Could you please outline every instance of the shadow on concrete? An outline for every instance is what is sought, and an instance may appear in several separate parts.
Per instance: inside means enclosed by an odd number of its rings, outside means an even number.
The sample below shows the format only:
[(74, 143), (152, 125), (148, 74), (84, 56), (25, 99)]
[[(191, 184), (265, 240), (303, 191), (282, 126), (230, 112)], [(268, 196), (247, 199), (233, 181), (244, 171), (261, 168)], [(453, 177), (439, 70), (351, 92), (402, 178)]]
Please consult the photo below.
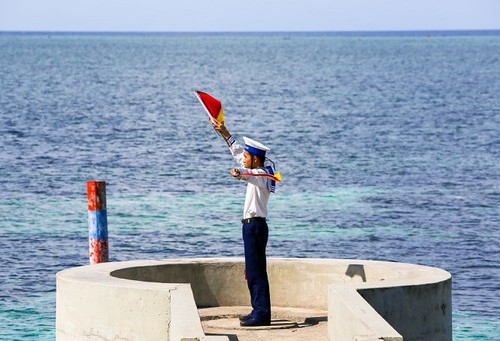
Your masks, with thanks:
[(300, 328), (309, 327), (315, 326), (321, 322), (327, 322), (328, 319), (327, 316), (318, 316), (314, 317), (306, 317), (303, 323), (298, 323), (298, 325)]
[(212, 333), (207, 333), (206, 336), (224, 336), (228, 337), (229, 341), (239, 341), (238, 336), (235, 334), (224, 334), (216, 333), (218, 334)]
[(290, 320), (280, 319), (272, 319), (271, 322), (271, 326), (275, 328), (284, 327), (292, 328), (298, 325), (297, 324), (297, 323), (289, 321)]
[(364, 265), (360, 264), (349, 264), (345, 274), (351, 277), (352, 278), (355, 276), (360, 276), (363, 282), (366, 282), (366, 276), (364, 268)]

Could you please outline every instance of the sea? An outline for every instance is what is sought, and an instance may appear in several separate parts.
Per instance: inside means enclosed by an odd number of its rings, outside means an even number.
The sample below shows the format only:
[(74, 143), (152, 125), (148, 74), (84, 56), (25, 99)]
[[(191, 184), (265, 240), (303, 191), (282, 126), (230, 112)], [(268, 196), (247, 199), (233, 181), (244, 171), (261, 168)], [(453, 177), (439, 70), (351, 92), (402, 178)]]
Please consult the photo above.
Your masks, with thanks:
[(239, 142), (246, 135), (272, 148), (268, 154), (283, 177), (270, 201), (268, 257), (367, 259), (419, 264), (446, 269), (453, 275), (453, 340), (500, 340), (500, 31), (407, 32), (107, 33), (0, 32), (0, 304), (0, 340), (55, 340), (56, 272), (89, 263), (86, 186), (87, 180), (106, 180), (110, 261), (145, 259), (242, 256), (241, 217), (246, 185), (230, 176), (228, 171), (236, 165), (224, 142), (212, 128), (193, 90), (205, 90), (223, 102), (226, 126)]

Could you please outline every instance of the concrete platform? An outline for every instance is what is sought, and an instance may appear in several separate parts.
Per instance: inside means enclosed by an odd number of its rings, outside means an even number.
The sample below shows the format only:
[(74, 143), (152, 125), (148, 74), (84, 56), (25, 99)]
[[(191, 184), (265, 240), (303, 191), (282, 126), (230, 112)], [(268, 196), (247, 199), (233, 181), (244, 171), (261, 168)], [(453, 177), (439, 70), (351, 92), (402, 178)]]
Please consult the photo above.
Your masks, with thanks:
[(174, 259), (115, 262), (66, 269), (57, 274), (56, 314), (56, 336), (58, 341), (74, 340), (154, 340), (192, 341), (271, 340), (276, 339), (305, 340), (400, 341), (404, 340), (452, 341), (451, 304), (451, 275), (444, 270), (420, 265), (367, 260), (271, 258), (267, 260), (273, 313), (272, 326), (257, 329), (239, 327), (237, 317), (251, 311), (247, 305), (250, 300), (244, 274), (244, 258), (214, 258), (210, 259)]
[(327, 335), (327, 311), (318, 309), (305, 309), (289, 307), (273, 307), (271, 325), (267, 327), (241, 327), (239, 324), (239, 316), (246, 315), (251, 311), (251, 307), (243, 306), (235, 306), (233, 307), (222, 307), (199, 309), (200, 317), (205, 334), (209, 336), (226, 336), (231, 341), (246, 341), (257, 340), (276, 341), (286, 339), (299, 341), (303, 340), (312, 341), (310, 340), (324, 341), (328, 340)]

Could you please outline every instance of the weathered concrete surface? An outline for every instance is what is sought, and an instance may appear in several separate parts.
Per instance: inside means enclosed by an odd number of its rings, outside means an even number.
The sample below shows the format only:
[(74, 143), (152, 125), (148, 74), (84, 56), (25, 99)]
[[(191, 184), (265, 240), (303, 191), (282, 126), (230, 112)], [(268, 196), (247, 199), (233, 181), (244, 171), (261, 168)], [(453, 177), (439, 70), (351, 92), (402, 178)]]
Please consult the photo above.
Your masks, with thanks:
[[(242, 258), (220, 258), (216, 259), (180, 259), (107, 263), (64, 270), (57, 275), (57, 294), (56, 333), (58, 340), (82, 339), (127, 340), (236, 340), (227, 336), (206, 335), (196, 308), (245, 306), (249, 303), (248, 291), (244, 277), (244, 263)], [(407, 340), (451, 340), (451, 275), (444, 270), (411, 264), (356, 260), (316, 259), (268, 259), (268, 269), (273, 307), (328, 310), (328, 326), (325, 337), (331, 340), (402, 340), (401, 335)], [(234, 325), (230, 317), (226, 322)]]
[[(446, 271), (431, 267), (409, 264), (382, 262), (371, 262), (367, 264), (350, 265), (350, 272), (356, 276), (363, 277), (364, 282), (354, 286), (349, 284), (336, 283), (329, 287), (329, 320), (328, 333), (331, 340), (349, 340), (356, 336), (360, 340), (377, 340), (381, 339), (389, 341), (410, 340), (420, 340), (431, 341), (452, 340), (451, 283), (451, 275)], [(379, 280), (373, 281), (373, 277), (365, 272), (371, 265), (376, 266)], [(390, 274), (383, 269), (397, 271), (388, 276), (379, 276), (384, 273)]]
[(209, 335), (225, 335), (232, 341), (236, 340), (241, 341), (279, 341), (283, 340), (308, 341), (327, 341), (327, 311), (325, 310), (273, 306), (272, 319), (270, 327), (262, 327), (252, 328), (239, 326), (239, 316), (248, 314), (252, 307), (246, 306), (235, 306), (231, 307), (221, 307), (200, 309), (199, 311), (205, 333)]
[(102, 265), (65, 270), (57, 274), (56, 323), (56, 336), (58, 340), (162, 340), (168, 334), (171, 317), (171, 292), (179, 288), (179, 284), (146, 283), (120, 280), (109, 276), (108, 262)]

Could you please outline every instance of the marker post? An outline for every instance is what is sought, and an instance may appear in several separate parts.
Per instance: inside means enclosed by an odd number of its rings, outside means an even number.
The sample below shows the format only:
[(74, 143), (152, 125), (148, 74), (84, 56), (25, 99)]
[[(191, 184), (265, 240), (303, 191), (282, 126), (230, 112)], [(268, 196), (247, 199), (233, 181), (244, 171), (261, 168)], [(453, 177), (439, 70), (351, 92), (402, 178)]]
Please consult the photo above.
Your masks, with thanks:
[(99, 180), (88, 180), (87, 185), (88, 213), (89, 247), (89, 260), (90, 264), (95, 264), (103, 262), (108, 262), (109, 253), (108, 244), (107, 215), (106, 206), (106, 185), (105, 181)]

